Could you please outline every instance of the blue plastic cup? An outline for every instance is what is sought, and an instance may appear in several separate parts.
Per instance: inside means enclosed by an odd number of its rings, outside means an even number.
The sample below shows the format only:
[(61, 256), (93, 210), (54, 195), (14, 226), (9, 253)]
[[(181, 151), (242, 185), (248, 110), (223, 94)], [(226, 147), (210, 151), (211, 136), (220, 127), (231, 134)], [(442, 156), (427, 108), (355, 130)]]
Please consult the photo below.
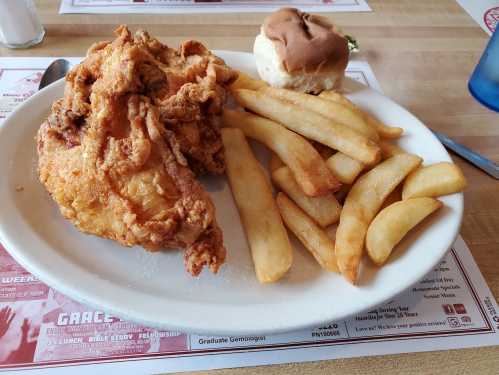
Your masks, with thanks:
[(499, 30), (498, 26), (489, 41), (485, 50), (469, 81), (468, 86), (470, 92), (480, 103), (493, 110), (499, 112)]

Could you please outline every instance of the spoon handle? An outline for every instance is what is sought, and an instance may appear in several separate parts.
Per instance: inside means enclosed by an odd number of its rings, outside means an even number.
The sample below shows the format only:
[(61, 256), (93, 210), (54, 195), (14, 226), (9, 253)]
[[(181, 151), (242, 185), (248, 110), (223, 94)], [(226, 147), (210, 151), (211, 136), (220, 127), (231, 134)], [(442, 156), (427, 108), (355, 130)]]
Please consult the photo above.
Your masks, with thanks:
[(433, 131), (433, 132), (441, 142), (445, 146), (453, 151), (488, 174), (496, 179), (499, 179), (499, 166), (492, 161), (473, 151), (465, 146), (460, 144), (443, 134)]

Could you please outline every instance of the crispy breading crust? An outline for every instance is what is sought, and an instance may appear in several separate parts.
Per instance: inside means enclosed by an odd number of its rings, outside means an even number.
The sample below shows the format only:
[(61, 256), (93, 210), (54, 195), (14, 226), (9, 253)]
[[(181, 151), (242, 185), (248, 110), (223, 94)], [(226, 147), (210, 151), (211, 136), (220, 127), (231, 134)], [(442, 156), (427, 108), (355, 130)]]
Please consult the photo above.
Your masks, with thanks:
[(90, 48), (84, 61), (68, 72), (64, 97), (53, 103), (51, 114), (38, 131), (39, 174), (40, 180), (60, 207), (61, 213), (81, 231), (112, 239), (126, 246), (140, 245), (152, 251), (168, 248), (185, 248), (185, 268), (193, 275), (199, 274), (205, 264), (215, 273), (224, 261), (226, 255), (221, 231), (216, 222), (213, 203), (194, 175), (203, 172), (224, 173), (225, 164), (220, 134), (215, 117), (220, 113), (226, 97), (225, 86), (236, 78), (236, 73), (198, 42), (190, 41), (183, 43), (178, 51), (167, 47), (141, 30), (133, 36), (125, 26), (119, 26), (115, 41), (97, 43)]

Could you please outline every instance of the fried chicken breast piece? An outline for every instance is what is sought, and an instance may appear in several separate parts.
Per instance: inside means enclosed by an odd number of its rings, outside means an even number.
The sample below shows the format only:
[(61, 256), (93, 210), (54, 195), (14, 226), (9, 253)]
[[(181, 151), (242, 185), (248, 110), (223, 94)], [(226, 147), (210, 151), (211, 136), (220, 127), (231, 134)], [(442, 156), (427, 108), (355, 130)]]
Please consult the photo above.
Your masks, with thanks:
[(193, 275), (198, 275), (206, 264), (215, 273), (225, 260), (226, 252), (221, 231), (215, 219), (215, 208), (208, 194), (196, 179), (195, 173), (223, 173), (225, 167), (222, 145), (216, 119), (225, 101), (225, 86), (235, 79), (237, 74), (198, 42), (185, 42), (178, 51), (167, 47), (143, 32), (138, 32), (133, 38), (127, 27), (121, 26), (114, 41), (97, 43), (90, 48), (84, 61), (67, 74), (64, 97), (53, 103), (51, 114), (41, 126), (37, 136), (39, 179), (59, 206), (62, 214), (81, 231), (115, 240), (126, 246), (140, 245), (153, 252), (166, 248), (184, 248), (185, 269)]

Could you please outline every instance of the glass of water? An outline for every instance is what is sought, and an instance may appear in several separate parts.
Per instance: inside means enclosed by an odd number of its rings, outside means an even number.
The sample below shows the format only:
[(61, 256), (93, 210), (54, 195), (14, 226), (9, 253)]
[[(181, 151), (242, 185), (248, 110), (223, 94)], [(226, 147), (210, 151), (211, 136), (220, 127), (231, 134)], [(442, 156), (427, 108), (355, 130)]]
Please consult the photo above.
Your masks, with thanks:
[(493, 110), (499, 112), (499, 30), (499, 26), (498, 26), (490, 39), (486, 48), (468, 83), (468, 88), (471, 93), (480, 103)]
[(34, 2), (31, 0), (0, 0), (0, 43), (10, 48), (27, 48), (40, 43), (43, 39), (45, 32), (43, 27), (39, 19)]

